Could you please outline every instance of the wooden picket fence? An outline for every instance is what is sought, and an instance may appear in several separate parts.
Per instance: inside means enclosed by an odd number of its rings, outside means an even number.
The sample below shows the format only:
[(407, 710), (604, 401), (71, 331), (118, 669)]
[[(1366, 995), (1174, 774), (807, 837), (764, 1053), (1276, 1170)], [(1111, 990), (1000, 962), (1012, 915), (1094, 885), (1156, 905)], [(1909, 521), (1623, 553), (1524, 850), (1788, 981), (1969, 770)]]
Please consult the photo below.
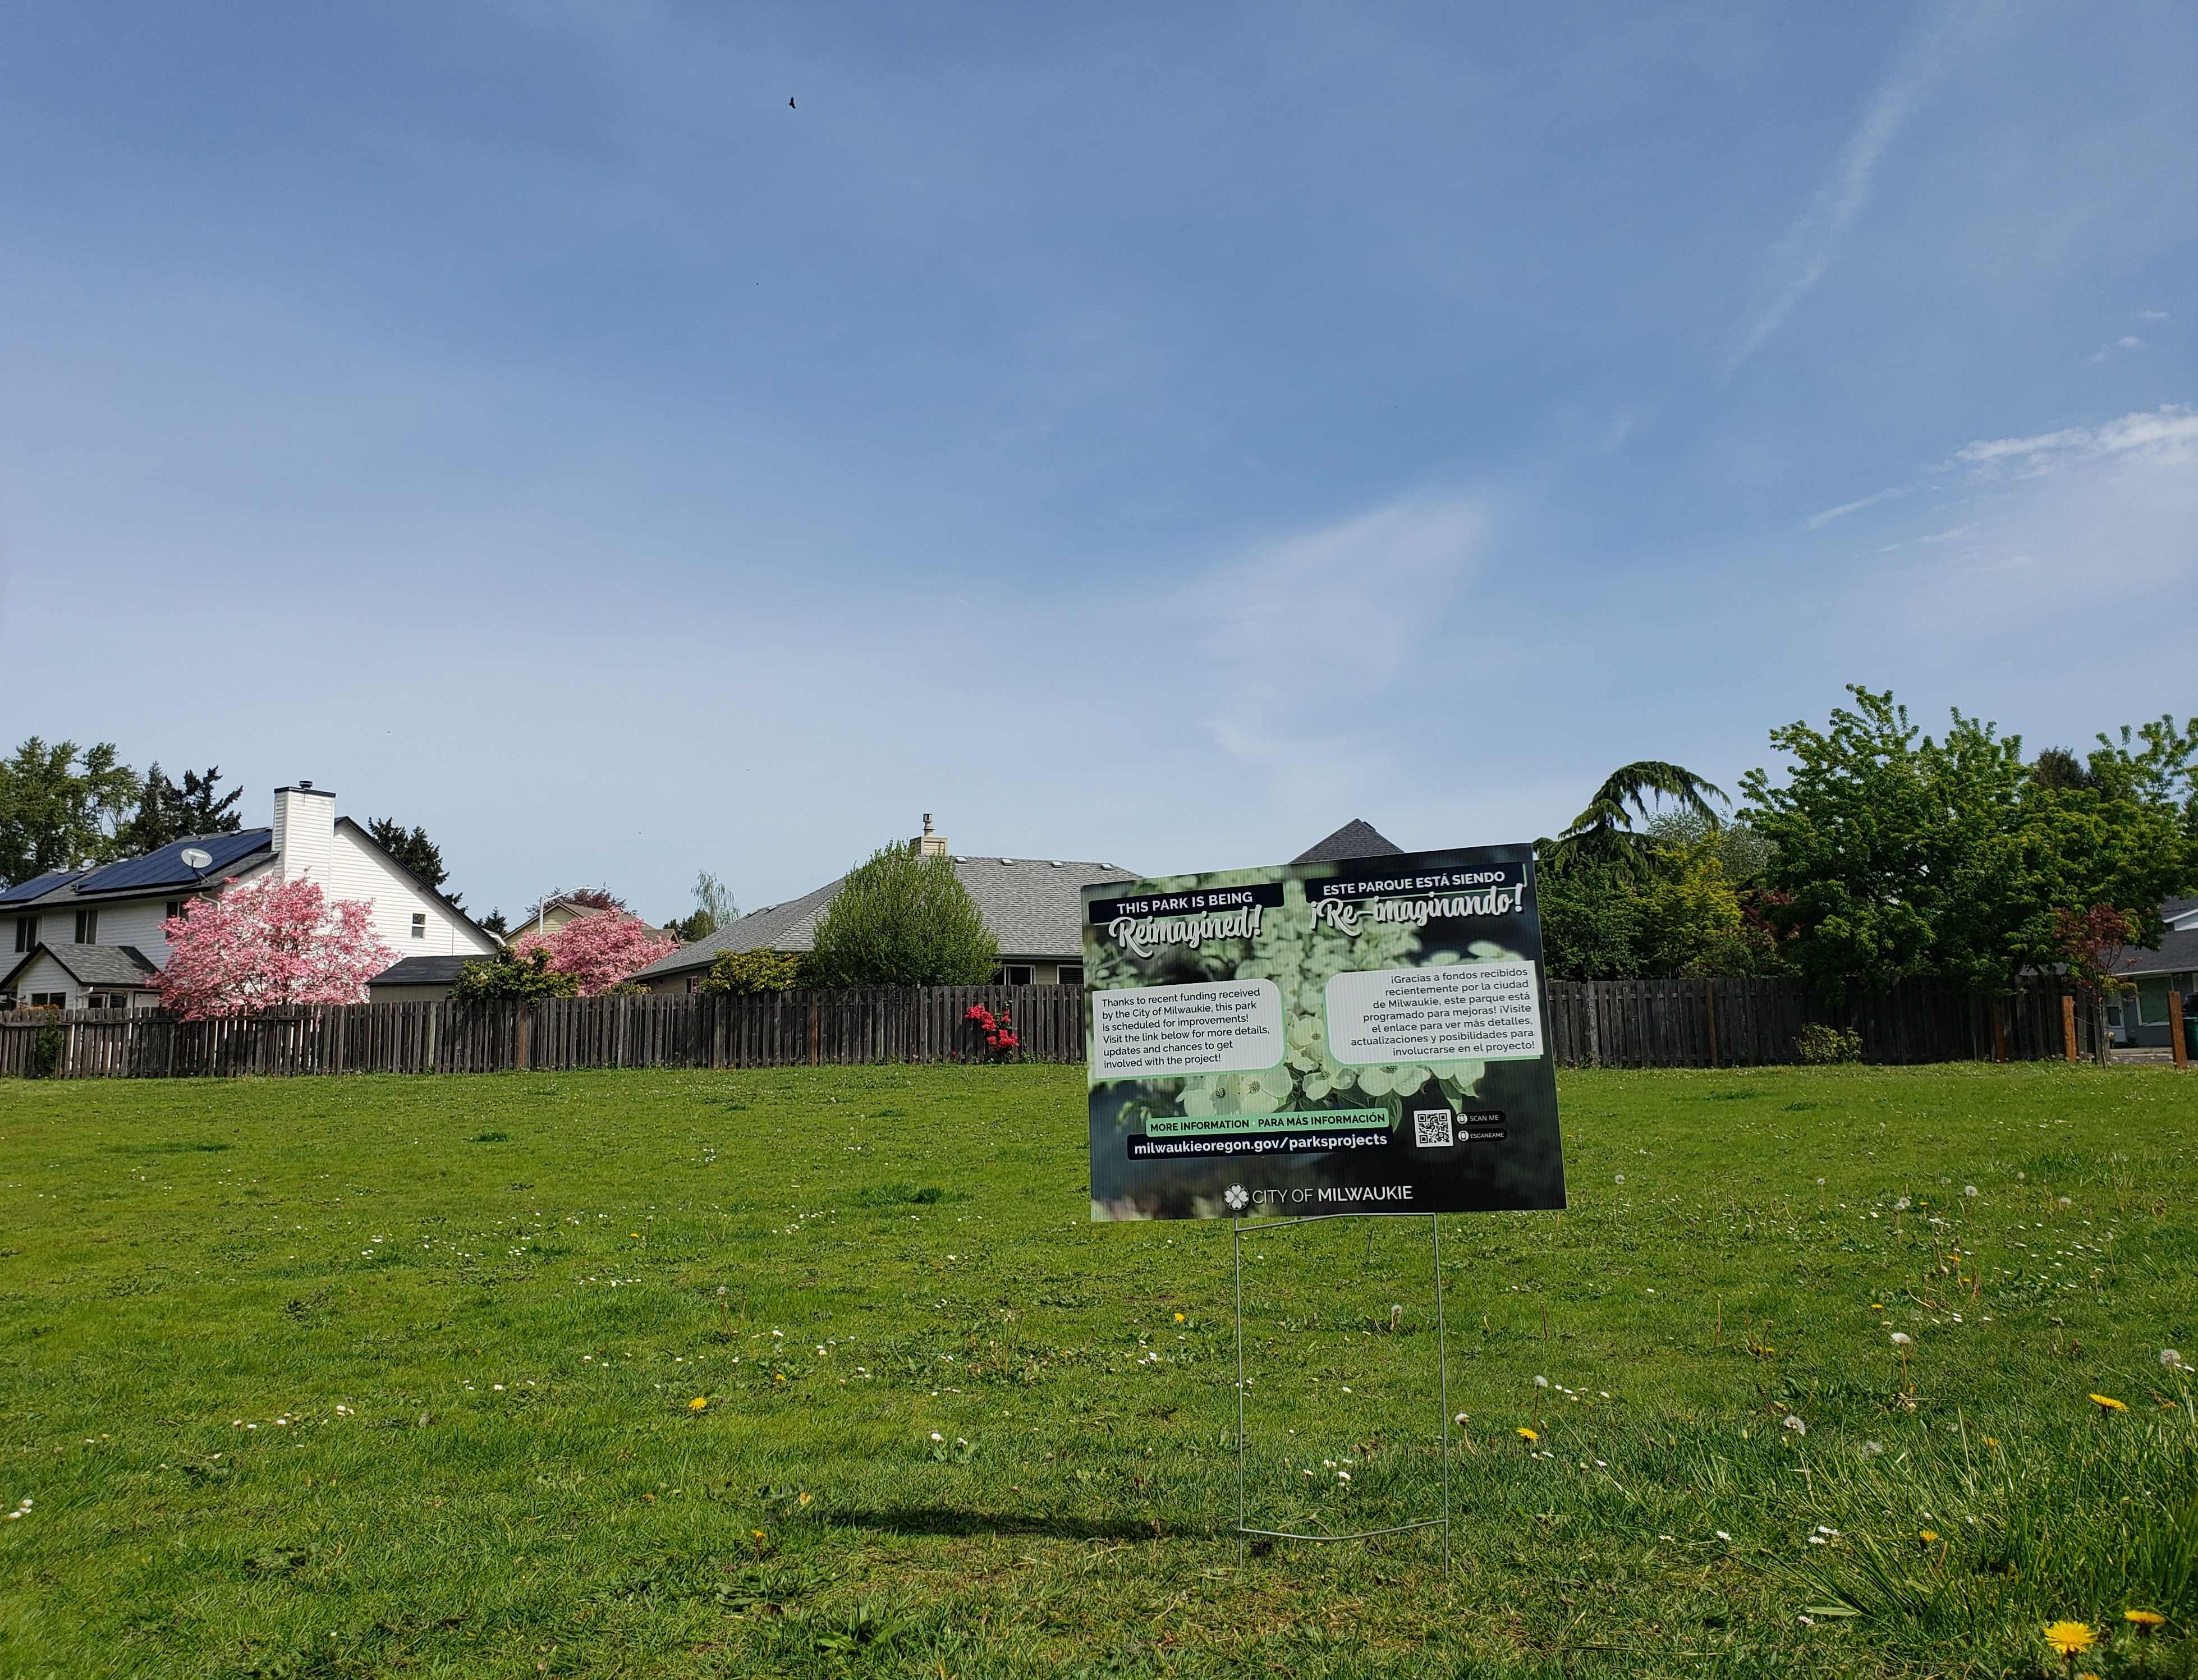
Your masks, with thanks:
[(95, 1077), (285, 1076), (357, 1073), (458, 1073), (608, 1067), (748, 1067), (985, 1060), (986, 1045), (966, 1012), (975, 1004), (1009, 1016), (1026, 1059), (1074, 1062), (1084, 1059), (1083, 991), (1055, 986), (985, 986), (792, 992), (759, 997), (655, 995), (469, 1003), (455, 1001), (300, 1007), (207, 1020), (182, 1021), (163, 1012), (16, 1010), (0, 1014), (0, 1076)]
[[(1876, 1063), (1910, 1064), (2002, 1058), (2018, 1061), (2064, 1058), (2067, 1053), (2063, 994), (2052, 982), (2032, 982), (1997, 1001), (1944, 982), (1914, 980), (1881, 989), (1854, 990), (1838, 1004), (1821, 1000), (1805, 984), (1788, 979), (1692, 979), (1667, 980), (1554, 981), (1548, 984), (1550, 1037), (1559, 1063), (1575, 1066), (1701, 1067), (1791, 1064), (1798, 1061), (1800, 1032), (1812, 1022), (1853, 1031), (1860, 1037), (1862, 1061)], [(2076, 1054), (2085, 1058), (2096, 1050), (2093, 1021), (2080, 1008), (2076, 1016)]]
[[(656, 995), (482, 1003), (440, 1002), (304, 1007), (212, 1020), (183, 1022), (163, 1013), (16, 1011), (0, 1014), (0, 1075), (66, 1078), (313, 1075), (351, 1073), (464, 1073), (608, 1067), (718, 1068), (983, 1061), (986, 1047), (966, 1012), (975, 1004), (1011, 1017), (1026, 1060), (1083, 1062), (1087, 1010), (1080, 987), (996, 986), (844, 990), (752, 997)], [(1549, 1040), (1560, 1064), (1608, 1067), (1712, 1067), (1794, 1063), (1802, 1026), (1814, 1020), (1856, 1031), (1867, 1062), (2060, 1059), (2067, 1054), (2062, 994), (2044, 982), (1995, 1001), (1935, 982), (1913, 981), (1825, 1004), (1795, 980), (1716, 979), (1548, 983)], [(2077, 1011), (2077, 1055), (2093, 1053), (2092, 1020)]]

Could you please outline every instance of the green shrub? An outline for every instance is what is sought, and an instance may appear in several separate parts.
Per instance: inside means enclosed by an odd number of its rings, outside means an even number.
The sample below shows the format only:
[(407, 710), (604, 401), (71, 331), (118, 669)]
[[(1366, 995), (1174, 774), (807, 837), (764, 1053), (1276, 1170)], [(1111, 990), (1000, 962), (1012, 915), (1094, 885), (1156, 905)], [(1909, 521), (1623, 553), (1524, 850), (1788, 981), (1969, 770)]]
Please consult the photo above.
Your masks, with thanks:
[(794, 988), (800, 983), (805, 962), (803, 954), (781, 951), (768, 947), (743, 951), (721, 951), (699, 988), (705, 993), (751, 995), (781, 992)]
[(579, 978), (550, 968), (548, 947), (538, 945), (521, 953), (507, 950), (495, 957), (463, 964), (451, 996), (466, 1000), (573, 997), (579, 994)]
[(987, 984), (998, 968), (998, 946), (948, 856), (923, 856), (910, 844), (889, 844), (849, 873), (817, 924), (810, 967), (811, 984), (843, 986), (904, 986)]
[(1812, 1022), (1802, 1026), (1797, 1038), (1797, 1046), (1803, 1062), (1813, 1065), (1858, 1062), (1862, 1048), (1859, 1032)]
[(33, 1047), (31, 1072), (33, 1078), (52, 1078), (57, 1073), (65, 1044), (65, 1034), (58, 1024), (48, 1024), (39, 1030)]

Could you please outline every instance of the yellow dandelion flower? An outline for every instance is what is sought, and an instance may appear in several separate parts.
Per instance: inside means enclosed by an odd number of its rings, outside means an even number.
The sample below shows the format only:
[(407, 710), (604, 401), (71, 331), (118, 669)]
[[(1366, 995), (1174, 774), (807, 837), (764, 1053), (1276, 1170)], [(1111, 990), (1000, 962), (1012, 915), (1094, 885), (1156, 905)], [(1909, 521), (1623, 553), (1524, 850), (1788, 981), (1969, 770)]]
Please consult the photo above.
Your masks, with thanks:
[(1986, 1436), (1982, 1438), (1984, 1445), (1997, 1448), (2002, 1444), (1996, 1437)]
[(1934, 1531), (1925, 1529), (1919, 1532), (1919, 1540), (1927, 1546), (1937, 1543), (1941, 1537)]
[(799, 1493), (797, 1503), (805, 1505), (811, 1502), (811, 1496), (805, 1490)]
[(752, 1537), (756, 1540), (760, 1541), (765, 1538), (765, 1532), (760, 1530), (752, 1531)]
[(2125, 1404), (2114, 1398), (2093, 1392), (2087, 1397), (2101, 1408), (2102, 1412), (2125, 1412), (2128, 1409)]
[(1536, 1443), (1540, 1439), (1538, 1433), (1531, 1428), (1521, 1427), (1515, 1431), (1520, 1437), (1529, 1443)]
[(2096, 1632), (2089, 1625), (2082, 1622), (2062, 1620), (2046, 1625), (2044, 1629), (2044, 1639), (2056, 1652), (2065, 1657), (2072, 1658), (2085, 1651), (2096, 1641)]
[(782, 1372), (775, 1375), (775, 1381), (780, 1382), (783, 1382), (787, 1380), (785, 1375)]
[(1173, 1315), (1174, 1320), (1177, 1323), (1187, 1322), (1185, 1315), (1181, 1312), (1178, 1312)]
[(2166, 1618), (2159, 1613), (2148, 1610), (2129, 1610), (2125, 1612), (2125, 1619), (2134, 1626), (2140, 1636), (2148, 1636), (2156, 1629), (2164, 1624)]
[(699, 1396), (689, 1402), (689, 1410), (696, 1413), (706, 1410), (707, 1404), (706, 1398)]

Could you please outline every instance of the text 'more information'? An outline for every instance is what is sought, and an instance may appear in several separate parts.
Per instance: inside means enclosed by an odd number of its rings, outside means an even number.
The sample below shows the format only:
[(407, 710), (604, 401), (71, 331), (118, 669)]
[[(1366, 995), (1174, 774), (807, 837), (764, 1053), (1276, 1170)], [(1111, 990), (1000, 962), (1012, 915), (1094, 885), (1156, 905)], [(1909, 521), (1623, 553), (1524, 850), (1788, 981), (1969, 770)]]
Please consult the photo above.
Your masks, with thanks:
[(1538, 966), (1531, 961), (1508, 961), (1400, 969), (1346, 972), (1328, 980), (1325, 990), (1329, 1051), (1341, 1065), (1358, 1066), (1423, 1061), (1526, 1060), (1543, 1055)]
[(1273, 981), (1263, 979), (1096, 991), (1090, 995), (1092, 1009), (1091, 1078), (1097, 1079), (1161, 1078), (1263, 1070), (1277, 1066), (1284, 1055), (1281, 992)]

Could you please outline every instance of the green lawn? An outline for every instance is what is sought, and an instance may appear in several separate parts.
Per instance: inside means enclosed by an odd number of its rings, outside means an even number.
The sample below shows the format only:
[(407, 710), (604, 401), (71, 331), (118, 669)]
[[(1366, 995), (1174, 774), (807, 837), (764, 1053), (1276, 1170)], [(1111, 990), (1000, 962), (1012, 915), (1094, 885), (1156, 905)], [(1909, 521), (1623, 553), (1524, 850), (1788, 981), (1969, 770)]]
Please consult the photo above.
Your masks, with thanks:
[[(1436, 1535), (1265, 1550), (1238, 1567), (1229, 1229), (1087, 1224), (1081, 1072), (1041, 1067), (0, 1084), (0, 1507), (28, 1510), (0, 1524), (0, 1674), (2043, 1674), (2045, 1619), (2114, 1625), (2087, 1671), (2189, 1674), (2198, 1602), (2198, 1435), (2163, 1346), (2198, 1356), (2198, 1078), (2167, 1068), (1963, 1067), (1568, 1074), (1563, 1080), (1571, 1211), (1443, 1220), (1455, 1520), (1448, 1578)], [(1337, 1532), (1433, 1514), (1441, 1502), (1428, 1221), (1361, 1219), (1246, 1234), (1253, 1519), (1265, 1527)], [(2121, 1628), (2131, 1607), (2172, 1618), (2142, 1648)]]

